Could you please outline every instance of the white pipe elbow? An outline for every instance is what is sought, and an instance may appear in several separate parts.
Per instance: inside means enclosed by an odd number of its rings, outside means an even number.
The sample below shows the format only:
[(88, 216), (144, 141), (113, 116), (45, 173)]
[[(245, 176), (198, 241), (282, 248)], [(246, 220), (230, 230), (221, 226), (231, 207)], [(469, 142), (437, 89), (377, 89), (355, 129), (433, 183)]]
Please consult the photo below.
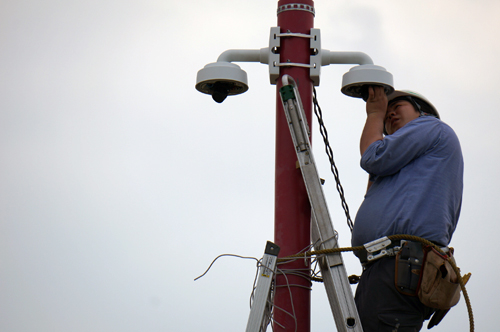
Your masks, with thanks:
[(269, 48), (262, 48), (260, 49), (233, 49), (227, 50), (220, 54), (216, 62), (259, 62), (264, 64), (268, 64), (269, 54)]
[(322, 66), (333, 64), (359, 64), (357, 65), (373, 64), (373, 60), (366, 54), (362, 52), (332, 52), (328, 50), (322, 49)]

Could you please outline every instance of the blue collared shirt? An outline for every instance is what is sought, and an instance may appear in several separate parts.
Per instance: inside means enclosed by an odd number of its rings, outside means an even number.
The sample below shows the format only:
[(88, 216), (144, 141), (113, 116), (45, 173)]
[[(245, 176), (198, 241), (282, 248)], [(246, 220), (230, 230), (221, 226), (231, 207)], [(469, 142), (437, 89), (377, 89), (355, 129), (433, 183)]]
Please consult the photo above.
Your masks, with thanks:
[(376, 141), (369, 146), (361, 158), (361, 167), (368, 172), (373, 183), (357, 213), (352, 236), (352, 246), (358, 246), (387, 235), (406, 234), (419, 236), (441, 245), (448, 245), (455, 230), (461, 210), (463, 186), (463, 159), (459, 141), (454, 131), (439, 119), (429, 116), (424, 116), (411, 121), (391, 135), (385, 136), (383, 140)]

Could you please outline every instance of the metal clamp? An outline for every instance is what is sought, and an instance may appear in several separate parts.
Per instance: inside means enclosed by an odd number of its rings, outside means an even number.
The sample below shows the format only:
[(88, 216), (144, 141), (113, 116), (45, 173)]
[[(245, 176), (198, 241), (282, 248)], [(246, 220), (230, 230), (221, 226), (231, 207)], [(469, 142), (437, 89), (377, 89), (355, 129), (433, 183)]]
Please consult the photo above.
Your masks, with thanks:
[(296, 67), (311, 68), (315, 68), (316, 66), (316, 64), (305, 64), (299, 63), (285, 62), (283, 63), (273, 63), (273, 66), (282, 67), (286, 67), (286, 66), (290, 67), (294, 66)]
[(387, 237), (383, 237), (365, 244), (363, 244), (368, 254), (367, 257), (367, 261), (371, 262), (372, 261), (379, 259), (385, 256), (394, 256), (398, 253), (402, 246), (395, 246), (391, 248), (385, 249), (393, 242)]
[[(268, 52), (268, 57), (270, 80), (271, 84), (275, 84), (280, 74), (280, 67), (291, 66), (309, 68), (310, 73), (310, 77), (313, 82), (314, 86), (318, 86), (320, 78), (320, 70), (322, 63), (321, 39), (320, 34), (320, 30), (312, 28), (310, 34), (296, 33), (288, 31), (283, 33), (280, 31), (280, 27), (271, 27)], [(310, 48), (312, 51), (309, 57), (309, 63), (284, 62), (280, 62), (280, 56), (279, 51), (281, 44), (281, 38), (306, 38), (310, 40)]]
[(308, 38), (314, 38), (314, 36), (306, 34), (298, 33), (293, 33), (289, 31), (288, 29), (286, 33), (280, 33), (276, 34), (276, 37), (291, 37)]

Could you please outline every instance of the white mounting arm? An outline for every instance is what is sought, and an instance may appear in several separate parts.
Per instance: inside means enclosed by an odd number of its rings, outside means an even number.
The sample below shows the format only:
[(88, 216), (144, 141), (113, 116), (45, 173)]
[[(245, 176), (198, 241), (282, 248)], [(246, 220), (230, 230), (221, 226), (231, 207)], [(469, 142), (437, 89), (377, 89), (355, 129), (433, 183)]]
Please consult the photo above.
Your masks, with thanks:
[[(270, 83), (275, 84), (280, 75), (280, 67), (300, 67), (309, 68), (309, 75), (315, 87), (319, 85), (321, 67), (333, 64), (358, 64), (359, 66), (351, 68), (349, 72), (344, 75), (341, 92), (349, 96), (362, 98), (362, 87), (368, 85), (380, 85), (385, 87), (387, 93), (394, 91), (392, 75), (382, 67), (374, 65), (372, 60), (367, 54), (360, 52), (334, 52), (321, 48), (321, 38), (319, 29), (311, 29), (310, 35), (290, 32), (282, 33), (279, 27), (272, 27), (269, 40), (269, 47), (258, 49), (230, 49), (221, 53), (216, 62), (207, 65), (197, 73), (196, 89), (203, 93), (210, 94), (216, 101), (221, 102), (229, 95), (235, 95), (245, 92), (248, 88), (247, 75), (240, 67), (232, 62), (259, 62), (263, 64), (268, 64)], [(311, 54), (309, 58), (309, 63), (295, 63), (289, 60), (281, 63), (279, 52), (282, 38), (309, 38)]]
[(269, 58), (269, 48), (263, 48), (259, 49), (233, 49), (227, 50), (220, 54), (216, 62), (222, 62), (220, 61), (229, 62), (259, 62), (264, 64), (268, 64)]
[(362, 65), (369, 64), (373, 64), (372, 59), (366, 54), (362, 52), (332, 52), (326, 49), (322, 49), (321, 64), (322, 66), (326, 66), (332, 64), (357, 64)]

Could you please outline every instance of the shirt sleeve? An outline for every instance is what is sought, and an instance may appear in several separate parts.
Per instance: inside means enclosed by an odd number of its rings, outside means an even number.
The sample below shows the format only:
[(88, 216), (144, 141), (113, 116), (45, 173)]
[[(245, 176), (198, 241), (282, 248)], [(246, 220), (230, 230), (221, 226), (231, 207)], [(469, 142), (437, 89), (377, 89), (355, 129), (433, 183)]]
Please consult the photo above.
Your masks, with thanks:
[(413, 160), (426, 153), (434, 147), (438, 143), (441, 133), (440, 119), (425, 117), (421, 117), (410, 122), (400, 129), (391, 135), (385, 136), (383, 140), (376, 141), (369, 146), (362, 156), (361, 161), (361, 167), (366, 171), (371, 174), (371, 180), (378, 176), (385, 176), (395, 174)]

